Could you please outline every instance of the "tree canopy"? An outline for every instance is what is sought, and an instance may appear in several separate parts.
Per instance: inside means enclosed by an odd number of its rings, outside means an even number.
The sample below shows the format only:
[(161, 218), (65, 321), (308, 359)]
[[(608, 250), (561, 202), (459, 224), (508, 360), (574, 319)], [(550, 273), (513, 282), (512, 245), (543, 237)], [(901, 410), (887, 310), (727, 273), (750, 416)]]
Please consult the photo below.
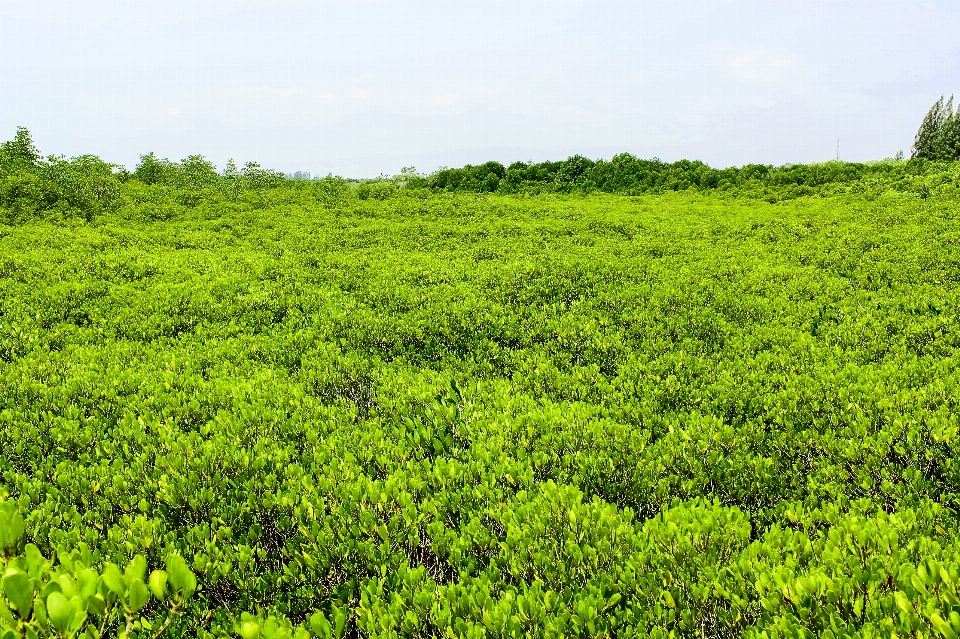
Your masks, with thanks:
[(949, 99), (945, 101), (943, 95), (938, 99), (927, 113), (915, 137), (912, 154), (912, 158), (940, 161), (952, 161), (960, 158), (960, 109), (954, 111), (954, 100), (952, 94)]

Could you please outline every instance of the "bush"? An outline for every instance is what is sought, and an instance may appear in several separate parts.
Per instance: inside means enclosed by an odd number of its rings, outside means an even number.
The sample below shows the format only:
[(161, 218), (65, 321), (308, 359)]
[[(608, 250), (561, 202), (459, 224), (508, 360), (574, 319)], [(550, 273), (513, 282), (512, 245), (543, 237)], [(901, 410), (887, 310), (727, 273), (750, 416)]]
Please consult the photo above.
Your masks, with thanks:
[(116, 167), (89, 154), (68, 160), (54, 155), (42, 160), (34, 147), (27, 130), (20, 128), (15, 139), (0, 146), (0, 218), (9, 223), (19, 223), (31, 218), (52, 216), (81, 217), (89, 221), (105, 211), (113, 209), (118, 199), (121, 183), (115, 171)]

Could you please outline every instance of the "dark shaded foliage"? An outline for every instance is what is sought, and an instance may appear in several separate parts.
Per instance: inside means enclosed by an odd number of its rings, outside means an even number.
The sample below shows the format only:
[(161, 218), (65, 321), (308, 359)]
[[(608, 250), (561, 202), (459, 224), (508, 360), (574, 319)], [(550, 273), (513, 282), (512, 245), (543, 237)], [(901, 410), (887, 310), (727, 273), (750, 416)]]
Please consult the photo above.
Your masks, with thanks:
[[(682, 160), (670, 163), (656, 159), (641, 159), (625, 152), (608, 160), (594, 161), (581, 156), (573, 156), (564, 161), (533, 163), (514, 162), (502, 174), (485, 168), (500, 165), (492, 162), (477, 166), (469, 165), (459, 169), (443, 169), (426, 178), (427, 183), (433, 190), (459, 192), (479, 192), (526, 193), (592, 191), (629, 195), (690, 190), (722, 190), (744, 195), (771, 196), (782, 199), (822, 192), (833, 195), (838, 187), (851, 187), (858, 184), (882, 182), (890, 184), (944, 171), (942, 165), (921, 161), (892, 161), (869, 163), (832, 162), (776, 166), (755, 164), (717, 169), (698, 161)], [(960, 139), (960, 125), (952, 135)]]

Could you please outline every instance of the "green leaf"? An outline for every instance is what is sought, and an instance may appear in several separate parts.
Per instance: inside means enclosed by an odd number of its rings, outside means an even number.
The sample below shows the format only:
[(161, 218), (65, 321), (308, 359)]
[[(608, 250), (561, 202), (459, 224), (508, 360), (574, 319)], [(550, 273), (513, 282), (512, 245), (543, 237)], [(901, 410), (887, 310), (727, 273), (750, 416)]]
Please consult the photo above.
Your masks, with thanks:
[(168, 576), (166, 572), (162, 570), (154, 570), (151, 574), (149, 580), (149, 586), (151, 591), (156, 598), (161, 601), (165, 601), (167, 594), (167, 590)]
[(334, 630), (334, 636), (336, 639), (340, 639), (343, 635), (347, 618), (346, 611), (342, 610), (338, 606), (333, 606), (334, 622), (335, 627)]
[(34, 593), (32, 581), (27, 574), (15, 568), (8, 568), (5, 572), (2, 581), (3, 591), (7, 598), (15, 608), (22, 619), (27, 619), (30, 615), (33, 604)]
[(78, 598), (71, 599), (71, 604), (76, 611), (78, 611), (74, 617), (68, 629), (68, 634), (74, 635), (81, 630), (87, 618), (87, 613), (83, 609), (83, 602)]
[(196, 588), (196, 578), (194, 574), (187, 565), (185, 560), (180, 555), (172, 554), (167, 557), (167, 571), (172, 588), (176, 591), (182, 593), (183, 598), (187, 599), (192, 596)]
[(939, 634), (947, 639), (957, 639), (958, 635), (952, 629), (948, 623), (937, 613), (932, 613), (929, 618), (932, 624)]
[(256, 620), (249, 620), (241, 622), (238, 632), (243, 639), (257, 639), (260, 635), (260, 623)]
[(614, 593), (610, 598), (605, 606), (604, 611), (608, 610), (617, 605), (621, 601), (622, 597), (620, 593)]
[(18, 622), (11, 612), (9, 607), (6, 605), (0, 605), (0, 628), (7, 627), (15, 627)]
[(311, 628), (316, 635), (322, 639), (332, 639), (333, 635), (331, 625), (322, 612), (318, 611), (310, 617), (310, 624)]
[(49, 564), (35, 544), (30, 543), (25, 545), (24, 556), (27, 561), (27, 573), (33, 578), (39, 578), (41, 574), (47, 566)]
[(16, 508), (14, 503), (10, 501), (4, 501), (0, 503), (0, 550), (13, 550), (25, 532), (25, 524), (22, 516)]
[(136, 555), (126, 567), (124, 571), (124, 576), (127, 581), (139, 580), (143, 581), (146, 577), (147, 562), (143, 555)]
[(909, 614), (913, 612), (913, 608), (905, 593), (896, 590), (893, 594), (895, 602), (899, 609), (903, 612)]
[(54, 592), (47, 598), (46, 605), (48, 615), (50, 622), (56, 629), (62, 633), (67, 631), (77, 612), (71, 602), (62, 594), (58, 592)]
[(47, 626), (49, 621), (44, 596), (42, 595), (39, 597), (35, 598), (35, 602), (33, 615), (33, 619), (41, 626)]
[(139, 611), (147, 602), (150, 596), (149, 590), (142, 580), (137, 579), (131, 582), (128, 587), (127, 602), (130, 609), (135, 612)]
[(914, 588), (921, 594), (925, 596), (929, 594), (920, 576), (916, 572), (910, 576), (910, 581)]
[(275, 616), (270, 616), (265, 621), (261, 628), (261, 632), (265, 639), (279, 639), (280, 636), (286, 636), (287, 633), (282, 631)]
[(123, 577), (117, 565), (108, 562), (104, 567), (103, 576), (104, 583), (110, 591), (119, 596), (123, 596), (126, 590), (123, 579)]
[(100, 576), (97, 572), (91, 568), (86, 568), (76, 574), (78, 582), (81, 597), (85, 599), (94, 595), (97, 591), (101, 581)]
[(102, 617), (106, 610), (106, 602), (100, 594), (89, 597), (87, 601), (87, 611), (96, 615)]

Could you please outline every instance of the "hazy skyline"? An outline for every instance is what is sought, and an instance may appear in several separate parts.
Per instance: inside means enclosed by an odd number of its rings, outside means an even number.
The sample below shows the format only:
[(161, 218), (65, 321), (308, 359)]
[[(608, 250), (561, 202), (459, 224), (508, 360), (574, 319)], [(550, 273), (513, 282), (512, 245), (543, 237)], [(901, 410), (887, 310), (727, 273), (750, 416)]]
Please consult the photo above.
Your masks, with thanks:
[(146, 151), (174, 159), (201, 153), (221, 167), (229, 157), (282, 170), (367, 178), (413, 165), (422, 171), (485, 161), (562, 159), (577, 153), (597, 159), (625, 151), (641, 157), (700, 159), (714, 166), (832, 160), (839, 137), (841, 159), (863, 161), (907, 153), (923, 115), (940, 94), (960, 91), (960, 2), (865, 0), (702, 1), (411, 1), (96, 1), (0, 0), (0, 139), (11, 139), (17, 125), (28, 126), (43, 153), (94, 154), (132, 168)]

